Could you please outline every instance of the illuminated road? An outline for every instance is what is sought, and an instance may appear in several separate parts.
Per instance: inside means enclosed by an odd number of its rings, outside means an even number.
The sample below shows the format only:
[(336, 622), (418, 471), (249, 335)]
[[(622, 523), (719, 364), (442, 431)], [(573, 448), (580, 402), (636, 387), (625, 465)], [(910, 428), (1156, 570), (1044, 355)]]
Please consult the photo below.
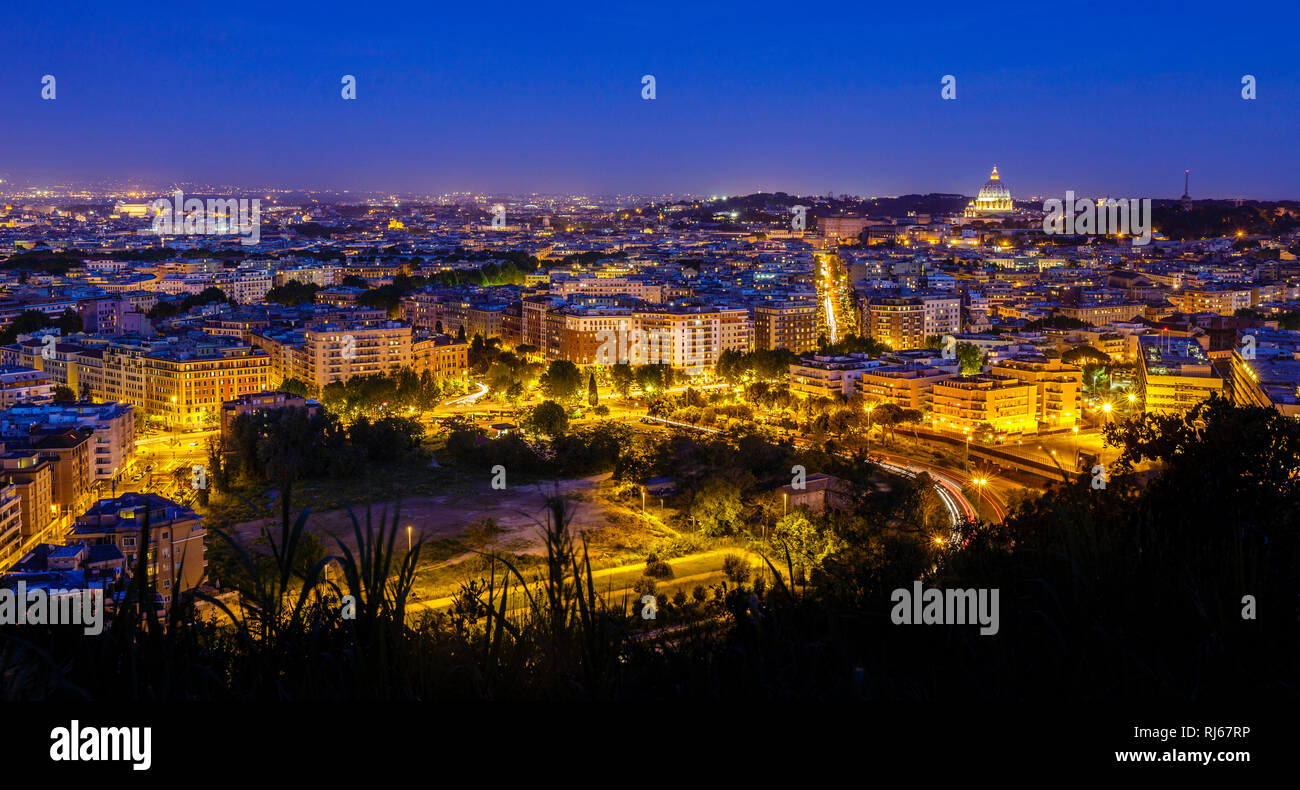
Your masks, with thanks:
[(458, 406), (471, 404), (475, 403), (489, 392), (488, 386), (481, 383), (475, 383), (480, 388), (478, 392), (456, 398), (443, 403), (442, 406)]

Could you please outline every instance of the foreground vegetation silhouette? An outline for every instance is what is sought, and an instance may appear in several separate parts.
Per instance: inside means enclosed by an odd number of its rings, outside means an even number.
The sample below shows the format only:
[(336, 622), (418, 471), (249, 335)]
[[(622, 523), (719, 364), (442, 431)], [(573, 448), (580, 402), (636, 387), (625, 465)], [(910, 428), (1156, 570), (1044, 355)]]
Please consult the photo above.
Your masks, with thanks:
[[(608, 600), (594, 579), (584, 537), (571, 532), (563, 499), (546, 501), (544, 562), (525, 572), (509, 557), (481, 554), (451, 608), (438, 614), (407, 608), (421, 547), (398, 551), (398, 512), (352, 516), (352, 544), (339, 543), (333, 556), (303, 557), (309, 513), (291, 513), (291, 485), (281, 487), (279, 527), (263, 529), (269, 560), (228, 539), (244, 570), (230, 580), (240, 600), (201, 597), (210, 616), (200, 617), (197, 600), (179, 600), (161, 615), (152, 605), (156, 591), (142, 564), (134, 572), (109, 630), (88, 638), (77, 628), (11, 626), (0, 629), (0, 695), (7, 699), (171, 700), (512, 699), (633, 699), (714, 698), (913, 700), (1264, 700), (1297, 695), (1297, 531), (1300, 424), (1265, 409), (1239, 408), (1215, 397), (1181, 416), (1146, 415), (1106, 430), (1122, 452), (1104, 490), (1092, 488), (1090, 477), (1067, 481), (1020, 505), (1002, 525), (969, 525), (963, 545), (936, 547), (930, 539), (891, 528), (887, 513), (845, 520), (834, 551), (807, 574), (797, 574), (788, 556), (771, 556), (761, 573), (692, 600), (662, 601), (659, 617), (647, 621), (638, 600)], [(927, 587), (1000, 589), (1000, 631), (987, 637), (972, 625), (899, 626), (890, 622), (891, 593), (920, 579)], [(1254, 596), (1254, 618), (1244, 617), (1244, 596)]]

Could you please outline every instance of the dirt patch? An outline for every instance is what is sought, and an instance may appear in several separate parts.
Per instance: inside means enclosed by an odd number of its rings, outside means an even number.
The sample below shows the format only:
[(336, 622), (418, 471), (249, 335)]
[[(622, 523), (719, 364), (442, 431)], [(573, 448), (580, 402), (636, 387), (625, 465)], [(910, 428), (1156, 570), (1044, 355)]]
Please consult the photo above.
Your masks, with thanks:
[[(472, 522), (485, 518), (493, 518), (501, 531), (489, 547), (520, 553), (536, 551), (542, 547), (545, 520), (544, 499), (557, 492), (569, 498), (570, 528), (576, 531), (597, 531), (610, 522), (597, 490), (610, 475), (602, 475), (531, 486), (513, 486), (504, 490), (493, 490), (487, 485), (469, 491), (406, 499), (400, 503), (399, 527), (412, 526), (412, 537), (428, 541), (457, 538)], [(351, 519), (346, 509), (311, 513), (308, 527), (331, 549), (335, 537), (356, 550)], [(263, 520), (238, 523), (233, 532), (246, 543), (259, 535)], [(369, 505), (370, 517), (377, 526), (384, 517), (391, 523), (397, 503)], [(366, 522), (366, 507), (360, 507), (353, 510), (363, 530)], [(405, 536), (399, 534), (396, 544), (399, 550), (405, 550)]]

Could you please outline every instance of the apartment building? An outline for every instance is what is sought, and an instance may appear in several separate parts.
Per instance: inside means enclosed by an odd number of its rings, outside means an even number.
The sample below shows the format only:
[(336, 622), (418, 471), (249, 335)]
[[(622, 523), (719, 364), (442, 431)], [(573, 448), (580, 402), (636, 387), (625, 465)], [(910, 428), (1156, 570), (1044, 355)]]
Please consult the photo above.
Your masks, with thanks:
[(1237, 310), (1251, 307), (1253, 294), (1251, 287), (1231, 288), (1233, 287), (1191, 286), (1169, 294), (1167, 299), (1185, 314), (1212, 313), (1231, 317)]
[(133, 404), (145, 417), (155, 417), (174, 427), (202, 427), (216, 422), (222, 402), (267, 389), (271, 361), (266, 352), (231, 339), (203, 335), (189, 338), (141, 339), (117, 339), (92, 347), (70, 343), (58, 343), (45, 355), (41, 344), (30, 339), (0, 349), (0, 363), (30, 365), (49, 374), (57, 384), (65, 385), (82, 397)]
[(1186, 337), (1171, 337), (1164, 333), (1160, 336), (1146, 336), (1139, 338), (1138, 380), (1144, 394), (1144, 406), (1147, 411), (1158, 413), (1182, 413), (1214, 393), (1224, 391), (1224, 381), (1199, 343)]
[[(156, 494), (128, 493), (114, 499), (102, 499), (77, 518), (73, 528), (74, 540), (90, 545), (114, 545), (122, 552), (129, 572), (134, 572), (141, 552), (146, 552), (146, 567), (165, 603), (169, 603), (174, 595), (193, 589), (201, 583), (206, 570), (205, 544), (206, 533), (201, 518), (192, 510)], [(148, 532), (142, 536), (146, 517), (148, 521)]]
[(134, 452), (135, 426), (135, 408), (129, 404), (116, 402), (96, 403), (81, 401), (43, 404), (21, 404), (0, 412), (0, 436), (8, 443), (25, 441), (27, 437), (40, 430), (89, 428), (92, 432), (91, 451), (91, 471), (93, 480), (112, 480), (125, 469)]
[(7, 567), (19, 559), (24, 539), (22, 528), (22, 510), (18, 487), (11, 483), (0, 483), (0, 568)]
[(29, 448), (11, 448), (0, 457), (0, 475), (7, 485), (14, 485), (20, 501), (23, 540), (31, 538), (50, 526), (58, 515), (58, 507), (53, 500), (53, 484), (54, 464), (44, 458), (36, 451)]
[(1037, 418), (1040, 423), (1050, 429), (1073, 427), (1080, 421), (1082, 409), (1082, 368), (1053, 359), (1030, 355), (1018, 355), (992, 364), (990, 372), (994, 375), (1017, 379), (1036, 386)]
[(651, 303), (659, 303), (665, 301), (665, 284), (640, 275), (604, 276), (600, 274), (553, 272), (549, 278), (549, 294), (566, 298), (588, 296), (604, 297), (608, 298), (624, 296)]
[(819, 310), (816, 301), (791, 300), (789, 301), (758, 304), (752, 308), (753, 341), (752, 347), (757, 350), (769, 350), (784, 348), (800, 354), (817, 349), (818, 335), (817, 331)]
[(106, 336), (129, 334), (154, 335), (154, 329), (146, 314), (157, 300), (156, 294), (146, 294), (147, 299), (134, 298), (125, 294), (112, 297), (79, 301), (77, 308), (84, 331)]
[(412, 366), (418, 374), (427, 371), (438, 380), (463, 379), (468, 371), (468, 357), (469, 343), (459, 341), (447, 334), (419, 334), (412, 337)]
[(45, 403), (52, 402), (56, 383), (54, 378), (40, 370), (16, 366), (7, 365), (0, 368), (0, 409), (8, 408), (17, 404), (26, 402)]
[(940, 427), (973, 432), (986, 426), (1003, 433), (1036, 432), (1038, 427), (1037, 386), (1012, 377), (990, 374), (952, 378), (933, 384), (931, 409), (933, 417)]
[(746, 353), (752, 349), (752, 327), (747, 310), (743, 308), (709, 307), (685, 307), (668, 309), (632, 309), (632, 328), (642, 333), (653, 350), (657, 348), (657, 364), (666, 364), (691, 376), (706, 373), (713, 369), (723, 349)]
[(547, 315), (552, 311), (563, 307), (567, 304), (563, 298), (546, 295), (535, 295), (525, 297), (521, 300), (520, 329), (522, 343), (544, 350), (547, 346), (549, 329)]
[(1055, 307), (1054, 311), (1056, 315), (1079, 320), (1097, 326), (1118, 322), (1126, 322), (1143, 316), (1145, 311), (1145, 305), (1136, 303), (1096, 303), (1098, 304), (1064, 305)]
[(410, 367), (412, 363), (412, 327), (396, 322), (386, 321), (371, 325), (319, 324), (292, 335), (289, 343), (282, 343), (278, 353), (272, 355), (280, 367), (271, 373), (276, 385), (287, 378), (296, 378), (319, 390), (332, 383), (345, 381), (355, 376), (386, 374), (402, 367)]
[[(600, 362), (606, 364), (634, 361), (638, 364), (658, 363), (657, 349), (653, 360), (649, 359), (648, 349), (642, 349), (631, 335), (637, 327), (630, 307), (566, 305), (545, 312), (543, 318), (544, 331), (541, 336), (541, 348), (548, 359), (570, 361), (578, 365), (588, 365)], [(609, 358), (601, 357), (602, 348)]]
[(333, 286), (341, 282), (343, 275), (341, 266), (334, 264), (322, 264), (316, 265), (305, 264), (277, 270), (273, 276), (273, 286), (280, 287), (294, 281), (304, 284), (326, 287)]
[(804, 357), (789, 367), (789, 385), (791, 391), (808, 397), (846, 398), (856, 392), (858, 383), (866, 371), (882, 364), (863, 355), (837, 356), (815, 355)]
[(170, 425), (185, 428), (216, 427), (223, 402), (267, 389), (270, 368), (268, 355), (258, 349), (242, 345), (221, 348), (201, 349), (182, 348), (150, 352), (133, 359), (128, 356), (105, 354), (105, 398), (139, 405), (146, 414), (160, 416)]
[(961, 323), (961, 301), (958, 296), (937, 296), (879, 297), (868, 300), (862, 306), (862, 325), (869, 336), (895, 349), (923, 348), (930, 337), (958, 333)]
[(864, 371), (857, 383), (857, 389), (865, 402), (877, 404), (892, 403), (904, 409), (929, 411), (934, 384), (953, 378), (956, 370), (937, 367), (922, 363), (898, 365), (884, 365)]
[(49, 428), (40, 429), (29, 436), (23, 447), (37, 453), (40, 458), (50, 462), (52, 475), (51, 500), (56, 517), (68, 518), (81, 511), (88, 503), (91, 496), (92, 474), (91, 451), (93, 444), (93, 430), (89, 428), (69, 429)]
[(1285, 357), (1259, 355), (1256, 359), (1246, 360), (1241, 355), (1241, 349), (1232, 350), (1230, 365), (1231, 374), (1229, 383), (1232, 400), (1238, 405), (1255, 406), (1274, 409), (1284, 416), (1300, 420), (1300, 359)]

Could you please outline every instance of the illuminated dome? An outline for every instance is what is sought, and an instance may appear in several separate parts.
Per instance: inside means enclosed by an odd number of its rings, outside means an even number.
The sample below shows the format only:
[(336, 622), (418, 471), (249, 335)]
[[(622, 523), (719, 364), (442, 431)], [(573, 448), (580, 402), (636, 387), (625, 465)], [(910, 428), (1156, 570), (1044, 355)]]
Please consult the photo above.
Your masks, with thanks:
[(996, 166), (992, 170), (990, 178), (979, 191), (976, 199), (969, 204), (965, 212), (965, 216), (979, 216), (1012, 212), (1014, 208), (1010, 190), (1001, 182)]

